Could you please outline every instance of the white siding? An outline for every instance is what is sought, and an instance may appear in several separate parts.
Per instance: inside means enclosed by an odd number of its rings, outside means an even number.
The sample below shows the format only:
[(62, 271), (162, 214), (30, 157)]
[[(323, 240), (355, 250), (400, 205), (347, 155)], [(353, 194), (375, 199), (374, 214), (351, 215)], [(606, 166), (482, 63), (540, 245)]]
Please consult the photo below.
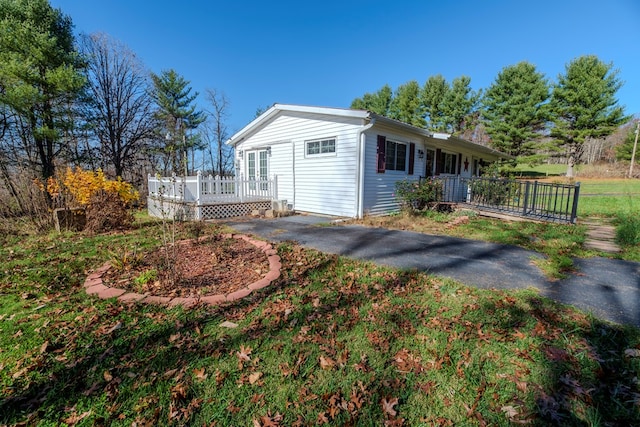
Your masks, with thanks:
[[(418, 180), (420, 176), (424, 175), (426, 154), (424, 159), (419, 159), (418, 150), (425, 150), (425, 146), (421, 139), (412, 136), (374, 127), (366, 133), (364, 171), (364, 186), (363, 209), (364, 215), (374, 215), (387, 214), (398, 210), (398, 205), (395, 198), (395, 182), (406, 179)], [(415, 159), (413, 175), (408, 175), (408, 149), (407, 153), (407, 172), (385, 170), (385, 173), (377, 173), (377, 135), (383, 135), (388, 139), (396, 142), (415, 143)]]
[[(285, 112), (240, 143), (236, 148), (237, 152), (244, 151), (238, 172), (246, 173), (245, 165), (247, 152), (253, 149), (271, 147), (271, 155), (269, 159), (269, 175), (278, 175), (278, 199), (285, 199), (298, 211), (350, 217), (356, 216), (357, 212), (355, 199), (356, 191), (356, 152), (357, 148), (356, 139), (357, 130), (362, 126), (361, 120), (343, 117), (329, 117), (306, 113)], [(305, 156), (305, 141), (321, 138), (336, 138), (336, 154), (328, 156)]]

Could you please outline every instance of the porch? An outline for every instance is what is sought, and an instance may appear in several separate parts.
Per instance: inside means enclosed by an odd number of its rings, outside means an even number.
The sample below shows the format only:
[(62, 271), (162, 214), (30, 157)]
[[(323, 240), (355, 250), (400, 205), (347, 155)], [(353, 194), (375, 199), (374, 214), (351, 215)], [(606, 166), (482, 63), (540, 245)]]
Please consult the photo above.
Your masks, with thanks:
[(199, 170), (196, 176), (178, 177), (179, 176), (164, 177), (148, 175), (148, 210), (150, 215), (158, 217), (185, 219), (217, 219), (248, 215), (254, 210), (267, 209), (272, 209), (274, 201), (278, 200), (277, 189), (277, 175), (272, 179), (259, 180), (251, 179), (245, 179), (241, 176), (236, 177), (204, 176)]
[(577, 220), (577, 210), (581, 183), (569, 184), (549, 183), (498, 178), (448, 176), (444, 177), (439, 176), (427, 179), (438, 181), (442, 184), (441, 202), (463, 203), (482, 211), (495, 212), (537, 220), (552, 222), (575, 224)]

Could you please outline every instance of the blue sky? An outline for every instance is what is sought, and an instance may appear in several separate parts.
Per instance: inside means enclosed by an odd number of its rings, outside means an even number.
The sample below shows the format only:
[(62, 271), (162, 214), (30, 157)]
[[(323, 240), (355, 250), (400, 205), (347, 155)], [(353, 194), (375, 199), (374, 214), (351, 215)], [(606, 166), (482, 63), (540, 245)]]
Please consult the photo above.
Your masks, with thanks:
[(104, 32), (124, 43), (137, 54), (151, 72), (174, 69), (188, 80), (200, 94), (198, 104), (206, 109), (205, 88), (214, 88), (225, 93), (231, 103), (228, 124), (232, 133), (252, 120), (257, 108), (269, 106), (276, 102), (348, 108), (353, 99), (388, 84), (393, 88), (412, 79), (422, 84), (432, 75), (441, 74), (449, 81), (461, 75), (470, 76), (473, 89), (488, 88), (502, 68), (524, 60), (531, 62), (553, 82), (569, 61), (582, 55), (593, 54), (616, 68), (625, 84), (619, 92), (619, 100), (629, 114), (640, 114), (640, 0), (538, 0), (531, 2), (514, 0), (406, 1), (355, 0), (291, 1), (193, 0), (148, 2), (133, 0), (50, 0), (51, 4), (71, 17), (78, 33)]

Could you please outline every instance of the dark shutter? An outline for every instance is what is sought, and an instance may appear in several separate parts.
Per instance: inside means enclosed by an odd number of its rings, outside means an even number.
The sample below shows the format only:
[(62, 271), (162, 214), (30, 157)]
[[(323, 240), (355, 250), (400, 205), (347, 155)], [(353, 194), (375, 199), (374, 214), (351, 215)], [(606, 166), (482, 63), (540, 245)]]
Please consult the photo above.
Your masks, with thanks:
[(443, 165), (443, 154), (441, 150), (442, 149), (436, 149), (436, 153), (435, 160), (436, 164), (435, 171), (435, 175), (440, 175), (442, 171)]
[(414, 143), (410, 143), (409, 148), (409, 160), (408, 171), (408, 175), (413, 175), (414, 171), (415, 151), (415, 145)]
[(385, 155), (386, 151), (386, 137), (382, 135), (377, 135), (377, 173), (385, 173), (386, 157)]
[(459, 153), (458, 157), (457, 174), (460, 175), (461, 173), (462, 159), (462, 155), (463, 154)]

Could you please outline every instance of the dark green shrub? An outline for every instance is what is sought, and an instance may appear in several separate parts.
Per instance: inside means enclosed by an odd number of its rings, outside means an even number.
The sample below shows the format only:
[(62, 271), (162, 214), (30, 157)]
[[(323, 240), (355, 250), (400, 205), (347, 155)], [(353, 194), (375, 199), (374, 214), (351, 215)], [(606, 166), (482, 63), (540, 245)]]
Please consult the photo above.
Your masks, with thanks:
[(423, 210), (432, 204), (441, 200), (442, 196), (443, 185), (441, 181), (429, 178), (424, 180), (416, 181), (404, 180), (396, 182), (395, 187), (395, 196), (402, 210), (419, 211)]
[(471, 191), (474, 202), (486, 205), (500, 206), (506, 204), (518, 196), (518, 185), (515, 183), (507, 180), (499, 179), (481, 179), (479, 180), (475, 180), (470, 183)]

